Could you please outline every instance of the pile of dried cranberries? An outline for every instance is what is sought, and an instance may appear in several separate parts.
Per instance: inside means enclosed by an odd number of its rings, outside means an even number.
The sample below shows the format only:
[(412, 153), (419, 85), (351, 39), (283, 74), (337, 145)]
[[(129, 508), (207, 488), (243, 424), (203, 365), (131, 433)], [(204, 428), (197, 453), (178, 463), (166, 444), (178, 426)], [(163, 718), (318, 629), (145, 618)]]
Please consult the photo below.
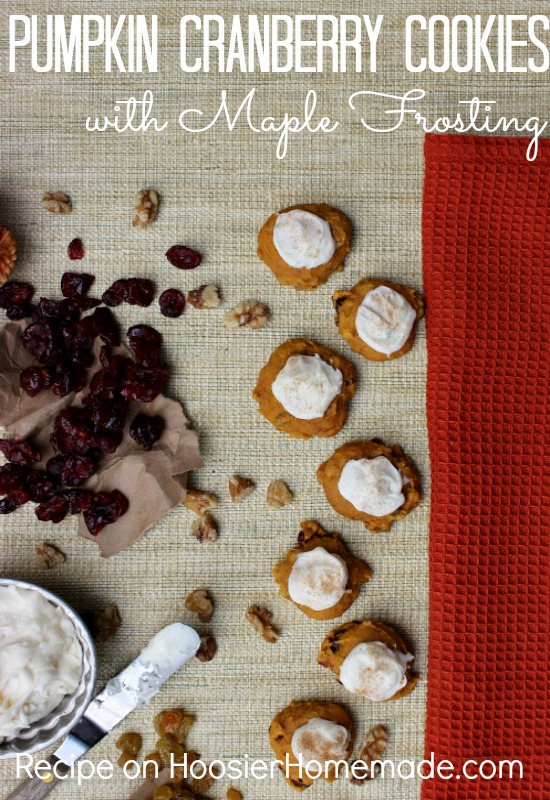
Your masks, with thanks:
[[(66, 272), (61, 281), (63, 300), (42, 299), (33, 304), (34, 287), (27, 283), (12, 281), (0, 286), (0, 306), (11, 320), (31, 319), (21, 335), (21, 344), (37, 363), (20, 373), (20, 388), (31, 397), (46, 389), (61, 397), (88, 389), (81, 397), (81, 404), (65, 407), (55, 418), (50, 441), (54, 453), (41, 470), (33, 466), (42, 461), (42, 454), (31, 443), (0, 440), (0, 450), (9, 462), (0, 468), (0, 514), (10, 513), (29, 501), (37, 503), (35, 513), (39, 520), (58, 523), (68, 514), (83, 513), (88, 530), (94, 536), (127, 512), (128, 499), (118, 490), (95, 493), (80, 486), (97, 471), (104, 453), (113, 454), (121, 444), (131, 402), (150, 403), (164, 390), (170, 373), (161, 353), (162, 334), (146, 324), (135, 325), (128, 330), (127, 339), (134, 358), (112, 352), (120, 343), (118, 324), (112, 311), (87, 294), (95, 280), (93, 275)], [(103, 295), (103, 304), (113, 307), (123, 302), (144, 307), (149, 306), (154, 298), (155, 285), (147, 279), (131, 278), (116, 281)], [(130, 423), (129, 432), (133, 439), (147, 451), (162, 437), (165, 423), (161, 417), (138, 413)], [(99, 366), (93, 350), (96, 339), (100, 341)]]

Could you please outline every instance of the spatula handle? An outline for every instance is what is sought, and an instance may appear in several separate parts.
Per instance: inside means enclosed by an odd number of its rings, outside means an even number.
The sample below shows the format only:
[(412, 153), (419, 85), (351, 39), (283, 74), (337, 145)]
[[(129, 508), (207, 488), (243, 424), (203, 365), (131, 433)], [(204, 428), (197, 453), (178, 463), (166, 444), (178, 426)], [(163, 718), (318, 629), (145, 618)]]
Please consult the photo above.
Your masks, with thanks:
[[(18, 786), (5, 800), (42, 800), (48, 796), (52, 791), (63, 779), (56, 776), (52, 770), (51, 774), (51, 780), (45, 780), (36, 776), (27, 779)], [(61, 775), (65, 769), (65, 765), (58, 765), (57, 770)], [(56, 763), (55, 757), (49, 760), (52, 764)]]

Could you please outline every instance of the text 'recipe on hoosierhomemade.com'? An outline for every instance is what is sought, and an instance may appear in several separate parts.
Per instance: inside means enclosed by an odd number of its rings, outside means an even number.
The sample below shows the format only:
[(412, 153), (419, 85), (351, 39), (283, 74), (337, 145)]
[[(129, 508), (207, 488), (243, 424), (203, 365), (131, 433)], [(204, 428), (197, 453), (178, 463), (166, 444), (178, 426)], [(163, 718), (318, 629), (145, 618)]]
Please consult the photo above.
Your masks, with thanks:
[[(425, 132), (484, 133), (523, 133), (530, 140), (526, 150), (526, 159), (533, 162), (538, 154), (539, 140), (549, 122), (533, 116), (522, 122), (516, 117), (499, 116), (495, 101), (475, 97), (459, 102), (459, 109), (451, 115), (430, 118), (417, 107), (427, 95), (423, 89), (412, 89), (401, 94), (365, 90), (353, 92), (348, 98), (349, 107), (358, 114), (361, 126), (368, 131), (377, 134), (391, 134), (410, 120)], [(206, 133), (217, 125), (225, 126), (230, 133), (239, 126), (246, 127), (255, 135), (270, 134), (277, 136), (276, 154), (278, 159), (284, 159), (288, 152), (291, 137), (300, 134), (331, 134), (341, 125), (340, 120), (317, 112), (318, 95), (312, 88), (305, 95), (303, 113), (300, 117), (285, 112), (277, 116), (259, 116), (253, 107), (257, 88), (252, 88), (242, 97), (225, 90), (220, 92), (220, 101), (214, 112), (208, 114), (197, 108), (183, 109), (175, 122), (184, 132), (198, 135)], [(97, 117), (88, 117), (85, 124), (86, 130), (91, 133), (163, 132), (174, 122), (155, 117), (153, 92), (147, 89), (141, 98), (132, 97), (115, 100), (112, 113)], [(369, 121), (369, 111), (381, 108), (372, 103), (383, 103), (382, 111), (388, 122), (384, 125)]]
[[(218, 14), (185, 14), (179, 24), (179, 64), (184, 73), (204, 72), (240, 73), (269, 72), (376, 72), (379, 54), (389, 47), (393, 54), (401, 42), (404, 69), (412, 73), (426, 72), (547, 72), (550, 68), (550, 17), (543, 14), (511, 14), (409, 15), (402, 23), (392, 15), (387, 25), (383, 15), (313, 14), (232, 15), (226, 19)], [(29, 67), (36, 72), (85, 72), (103, 67), (106, 72), (157, 72), (174, 54), (161, 53), (159, 46), (159, 21), (157, 15), (72, 15), (54, 14), (40, 15), (10, 14), (9, 19), (9, 72), (15, 72)]]

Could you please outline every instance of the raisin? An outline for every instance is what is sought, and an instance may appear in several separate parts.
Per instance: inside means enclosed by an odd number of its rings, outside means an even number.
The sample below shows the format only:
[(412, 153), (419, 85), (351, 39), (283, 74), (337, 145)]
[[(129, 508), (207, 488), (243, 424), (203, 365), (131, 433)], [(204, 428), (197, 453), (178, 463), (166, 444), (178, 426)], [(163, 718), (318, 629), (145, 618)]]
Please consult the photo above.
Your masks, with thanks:
[(126, 281), (124, 292), (124, 298), (125, 302), (131, 305), (136, 305), (142, 307), (148, 307), (154, 299), (155, 287), (153, 282), (149, 280), (140, 278), (131, 278)]
[(95, 276), (85, 273), (65, 272), (61, 279), (61, 287), (62, 293), (65, 298), (77, 298), (86, 295), (93, 284), (95, 280)]
[(93, 322), (94, 329), (97, 336), (107, 345), (114, 346), (120, 344), (120, 338), (119, 329), (115, 318), (112, 312), (107, 308), (97, 308), (91, 318)]
[(178, 289), (172, 288), (164, 291), (159, 298), (159, 304), (161, 312), (164, 316), (171, 318), (177, 318), (183, 313), (185, 306), (185, 297)]
[(124, 301), (125, 297), (126, 283), (128, 282), (124, 279), (119, 279), (112, 284), (103, 294), (102, 298), (105, 305), (112, 307), (115, 307), (119, 305)]
[(0, 439), (0, 450), (8, 460), (12, 464), (23, 466), (30, 466), (34, 463), (40, 462), (42, 458), (40, 451), (29, 443), (24, 441), (16, 441), (5, 439)]
[(171, 264), (179, 269), (189, 270), (198, 267), (201, 262), (201, 255), (191, 248), (181, 245), (174, 245), (165, 253), (166, 257)]
[(38, 367), (31, 366), (22, 371), (20, 375), (20, 387), (25, 393), (31, 397), (35, 396), (44, 388), (45, 380), (44, 371)]
[(13, 305), (28, 302), (32, 299), (34, 292), (32, 285), (24, 282), (16, 281), (7, 281), (0, 288), (0, 308), (6, 309)]
[(135, 440), (137, 444), (142, 446), (145, 451), (150, 451), (154, 444), (160, 439), (165, 427), (165, 422), (163, 418), (159, 416), (150, 416), (143, 413), (138, 413), (130, 425), (129, 434)]
[(64, 496), (60, 494), (57, 494), (50, 499), (42, 503), (35, 508), (35, 514), (40, 521), (49, 521), (55, 524), (59, 523), (66, 517), (68, 510), (68, 504)]
[(69, 243), (68, 248), (68, 256), (70, 260), (79, 260), (83, 259), (85, 254), (83, 242), (80, 238), (75, 238)]

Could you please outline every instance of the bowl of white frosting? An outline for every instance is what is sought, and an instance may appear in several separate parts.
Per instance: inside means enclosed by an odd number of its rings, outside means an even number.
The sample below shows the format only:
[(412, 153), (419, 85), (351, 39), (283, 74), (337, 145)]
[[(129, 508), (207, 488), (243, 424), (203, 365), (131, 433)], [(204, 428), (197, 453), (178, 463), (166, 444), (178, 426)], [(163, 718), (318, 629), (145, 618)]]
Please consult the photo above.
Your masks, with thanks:
[(15, 579), (0, 578), (0, 759), (11, 759), (23, 754), (31, 754), (50, 746), (66, 735), (78, 721), (91, 701), (95, 685), (96, 665), (94, 645), (86, 626), (70, 606), (50, 592), (38, 586)]

